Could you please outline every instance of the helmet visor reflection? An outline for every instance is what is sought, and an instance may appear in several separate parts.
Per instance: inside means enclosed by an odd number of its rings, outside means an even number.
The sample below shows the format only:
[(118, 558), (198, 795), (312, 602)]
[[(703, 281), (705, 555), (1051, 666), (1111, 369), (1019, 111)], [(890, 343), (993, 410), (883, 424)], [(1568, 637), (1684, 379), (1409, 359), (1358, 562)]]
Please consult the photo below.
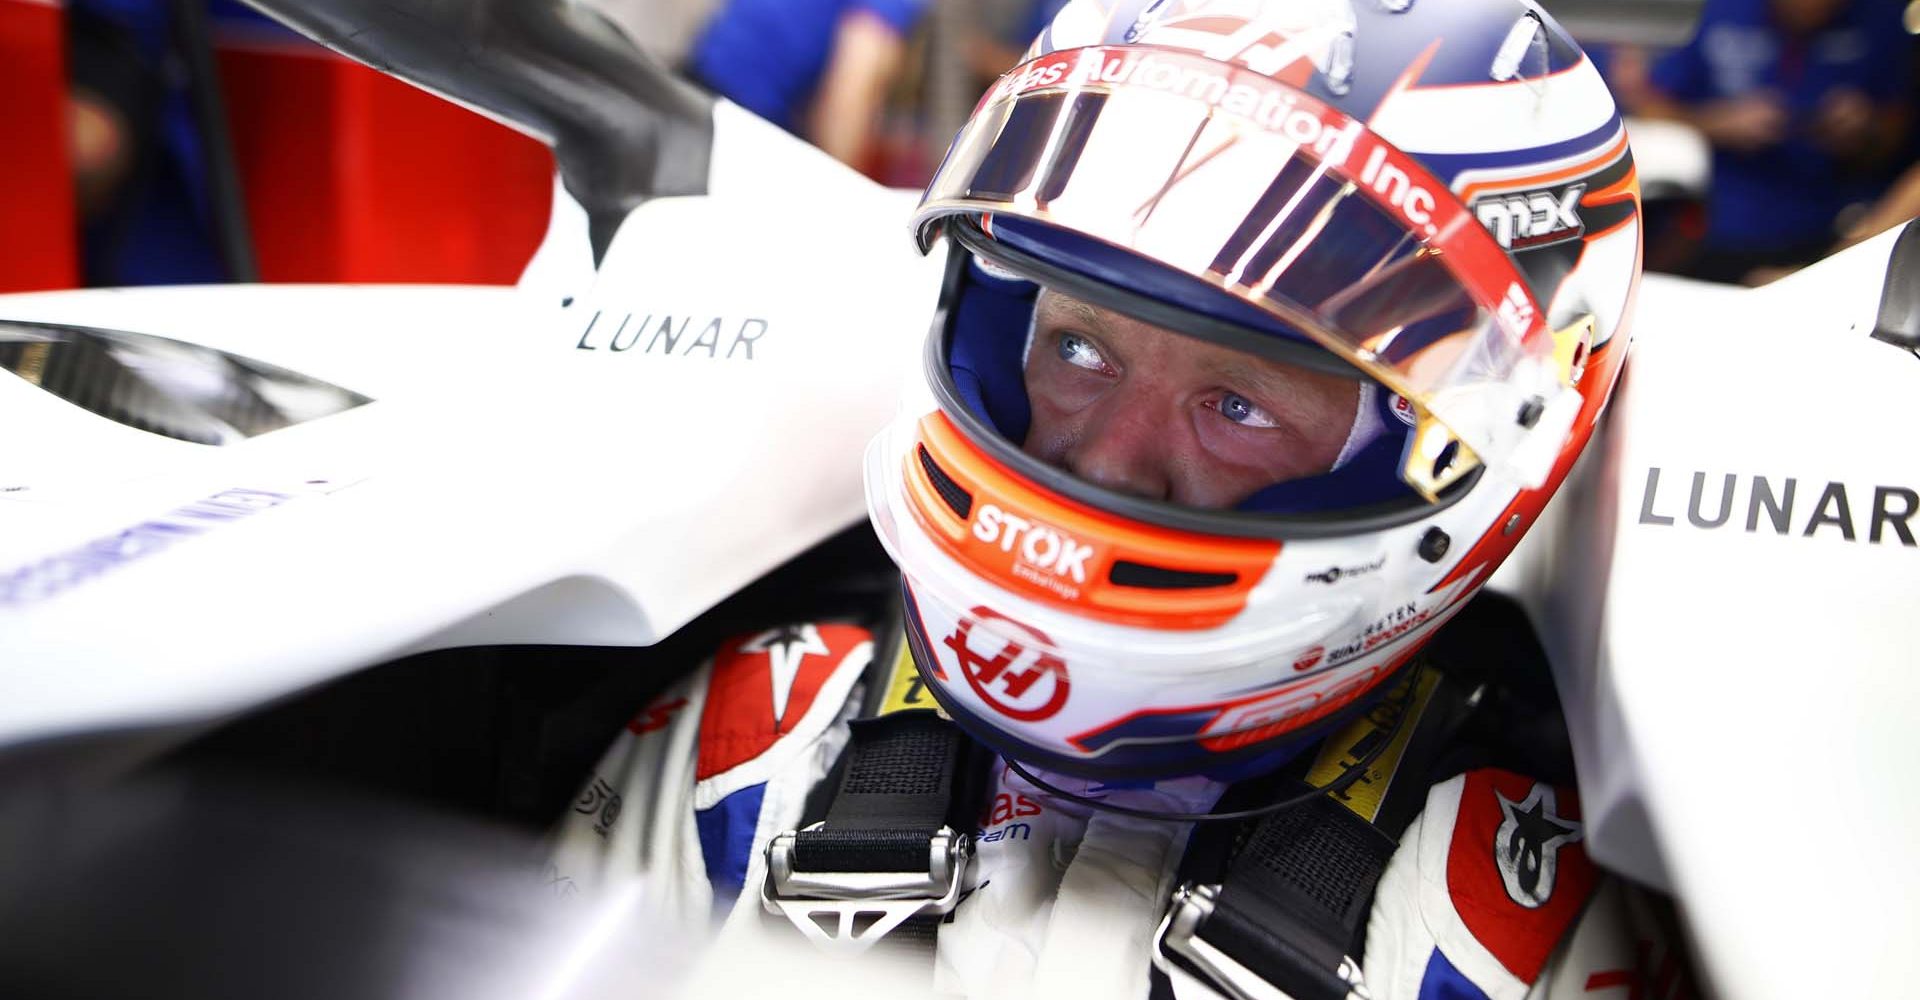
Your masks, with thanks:
[(1494, 466), (1515, 452), (1527, 433), (1520, 414), (1538, 408), (1566, 387), (1554, 370), (1552, 337), (1510, 259), (1441, 182), (1359, 122), (1303, 92), (1248, 70), (1184, 53), (1138, 47), (1094, 47), (1051, 54), (1010, 73), (988, 96), (955, 143), (929, 189), (917, 219), (924, 240), (951, 214), (978, 215), (990, 233), (996, 220), (1029, 220), (1092, 238), (1200, 280), (1276, 318), (1274, 338), (1307, 336), (1428, 413), (1478, 458)]

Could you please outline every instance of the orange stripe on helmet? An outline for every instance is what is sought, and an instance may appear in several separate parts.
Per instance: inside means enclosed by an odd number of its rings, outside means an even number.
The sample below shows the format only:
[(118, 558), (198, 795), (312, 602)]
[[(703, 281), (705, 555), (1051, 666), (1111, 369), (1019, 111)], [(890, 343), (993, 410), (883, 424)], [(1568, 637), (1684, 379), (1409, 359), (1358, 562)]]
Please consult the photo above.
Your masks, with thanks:
[(1640, 187), (1636, 168), (1629, 169), (1621, 179), (1603, 188), (1587, 192), (1581, 200), (1581, 204), (1591, 206), (1613, 203), (1631, 198), (1637, 201), (1640, 197)]
[(1492, 179), (1468, 185), (1459, 195), (1462, 202), (1470, 203), (1478, 194), (1489, 191), (1505, 191), (1526, 188), (1549, 187), (1559, 182), (1587, 175), (1595, 172), (1625, 153), (1628, 145), (1628, 136), (1623, 128), (1617, 138), (1598, 154), (1573, 165), (1534, 175)]
[[(1195, 630), (1218, 627), (1238, 615), (1281, 549), (1278, 541), (1226, 537), (1139, 524), (1067, 499), (1019, 479), (963, 437), (943, 413), (921, 419), (915, 452), (903, 457), (907, 502), (919, 524), (948, 554), (984, 578), (1011, 592), (1101, 621), (1155, 628)], [(950, 503), (956, 487), (970, 496), (970, 503)], [(928, 462), (949, 482), (937, 485)]]

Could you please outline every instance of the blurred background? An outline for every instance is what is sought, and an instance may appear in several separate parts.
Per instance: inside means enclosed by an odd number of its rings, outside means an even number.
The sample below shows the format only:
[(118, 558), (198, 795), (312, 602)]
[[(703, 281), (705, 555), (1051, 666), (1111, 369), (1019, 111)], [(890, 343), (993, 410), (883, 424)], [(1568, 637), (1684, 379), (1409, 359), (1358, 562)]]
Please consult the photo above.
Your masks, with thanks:
[[(553, 186), (551, 155), (532, 139), (327, 52), (232, 0), (0, 0), (0, 233), (0, 291), (220, 281), (513, 283), (543, 233)], [(1718, 281), (1761, 284), (1920, 212), (1920, 130), (1912, 127), (1919, 0), (1550, 0), (1543, 5), (1586, 45), (1626, 108), (1648, 206), (1648, 267)], [(1012, 64), (1063, 0), (586, 0), (657, 58), (890, 186), (919, 187), (988, 82)]]

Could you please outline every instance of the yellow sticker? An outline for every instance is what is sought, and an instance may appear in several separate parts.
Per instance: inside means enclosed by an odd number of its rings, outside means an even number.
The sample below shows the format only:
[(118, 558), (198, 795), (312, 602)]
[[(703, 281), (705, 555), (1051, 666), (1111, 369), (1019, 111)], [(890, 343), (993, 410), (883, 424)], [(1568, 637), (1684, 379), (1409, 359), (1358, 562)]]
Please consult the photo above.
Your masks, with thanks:
[(936, 709), (937, 705), (920, 678), (912, 657), (909, 644), (903, 639), (899, 643), (896, 658), (888, 676), (887, 693), (878, 713), (882, 716), (899, 711), (915, 709)]
[[(1367, 714), (1325, 741), (1305, 779), (1314, 786), (1324, 786), (1335, 780), (1392, 733), (1392, 741), (1367, 768), (1365, 773), (1334, 797), (1367, 822), (1373, 822), (1421, 717), (1439, 680), (1437, 672), (1422, 667), (1414, 678), (1404, 681)], [(1409, 705), (1403, 694), (1407, 683), (1419, 684)], [(1396, 722), (1402, 710), (1411, 716), (1394, 732)]]

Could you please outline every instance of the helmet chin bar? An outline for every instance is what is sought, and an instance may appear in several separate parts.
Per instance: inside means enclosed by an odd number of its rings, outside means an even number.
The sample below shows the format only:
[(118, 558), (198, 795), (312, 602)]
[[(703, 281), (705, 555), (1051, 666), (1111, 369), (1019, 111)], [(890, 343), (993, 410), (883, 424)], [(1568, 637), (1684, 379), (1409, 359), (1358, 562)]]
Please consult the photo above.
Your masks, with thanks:
[[(1321, 794), (1337, 793), (1357, 781), (1398, 737), (1418, 696), (1417, 678), (1426, 658), (1416, 655), (1407, 658), (1355, 700), (1332, 714), (1271, 738), (1215, 754), (1192, 766), (1145, 768), (1103, 763), (1101, 756), (1047, 759), (1053, 755), (1025, 742), (1019, 735), (986, 721), (966, 706), (955, 703), (944, 685), (935, 679), (931, 666), (934, 655), (915, 615), (908, 613), (905, 625), (906, 647), (940, 716), (954, 722), (1040, 790), (1093, 808), (1143, 819), (1171, 822), (1231, 821), (1269, 814), (1298, 806)], [(1384, 701), (1396, 705), (1395, 720), (1377, 746), (1327, 784), (1259, 808), (1226, 812), (1182, 813), (1136, 808), (1066, 790), (1034, 772), (1043, 768), (1076, 778), (1107, 782), (1153, 782), (1219, 774), (1223, 770), (1242, 768), (1291, 745), (1303, 750), (1365, 716)], [(1290, 757), (1239, 777), (1270, 773), (1295, 757)]]

